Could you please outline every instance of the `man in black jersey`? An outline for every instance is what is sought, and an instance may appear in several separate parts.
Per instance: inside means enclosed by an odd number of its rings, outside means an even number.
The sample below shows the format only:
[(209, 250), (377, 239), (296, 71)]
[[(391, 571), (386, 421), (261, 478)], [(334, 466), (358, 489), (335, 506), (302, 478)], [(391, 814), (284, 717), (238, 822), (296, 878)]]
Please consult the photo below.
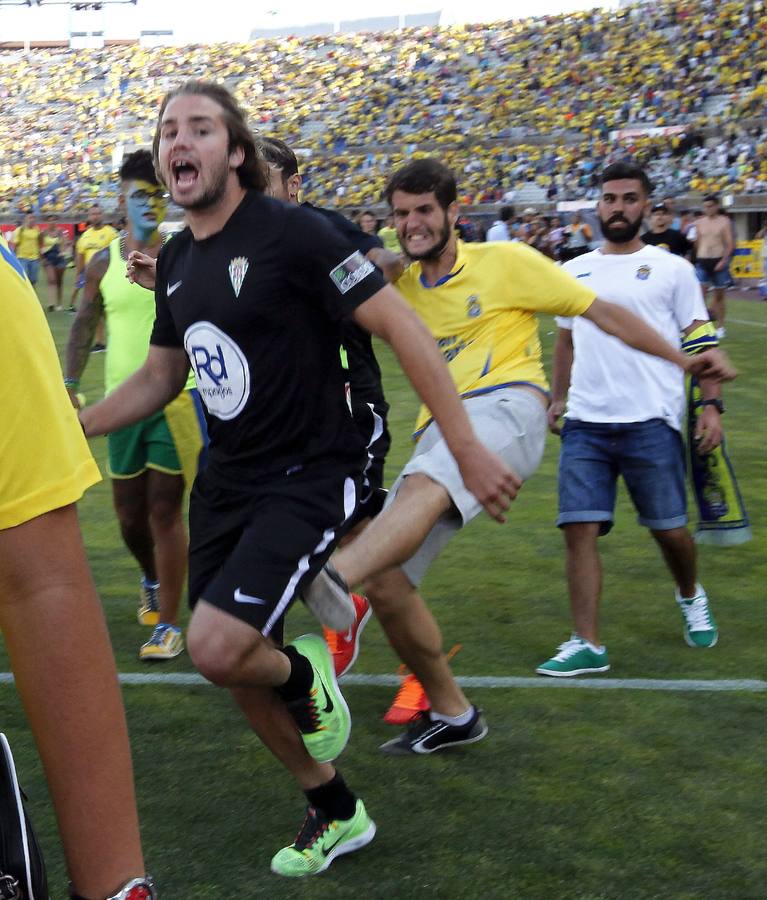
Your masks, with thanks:
[(671, 227), (672, 215), (665, 203), (660, 203), (652, 206), (650, 217), (650, 230), (641, 235), (641, 240), (646, 244), (660, 247), (667, 250), (673, 254), (683, 257), (687, 256), (691, 248), (690, 244), (681, 232)]
[[(499, 521), (519, 489), (519, 478), (477, 440), (431, 335), (393, 287), (320, 214), (264, 196), (267, 174), (241, 110), (224, 87), (193, 80), (165, 96), (154, 141), (155, 164), (174, 201), (185, 209), (188, 227), (164, 247), (157, 262), (156, 300), (157, 316), (146, 364), (103, 401), (80, 413), (87, 435), (103, 434), (144, 418), (166, 405), (183, 387), (191, 364), (206, 407), (210, 442), (208, 465), (195, 482), (190, 505), (190, 600), (194, 608), (188, 631), (188, 652), (200, 671), (213, 683), (228, 688), (261, 739), (301, 785), (309, 801), (308, 815), (295, 842), (274, 855), (272, 871), (298, 877), (323, 871), (337, 855), (361, 848), (373, 838), (375, 826), (332, 764), (347, 742), (351, 720), (323, 640), (310, 634), (281, 649), (283, 617), (294, 598), (313, 579), (337, 543), (356, 506), (366, 450), (346, 404), (346, 374), (339, 355), (342, 319), (350, 318), (391, 344), (414, 386), (439, 423), (467, 487)], [(354, 608), (334, 601), (313, 611), (338, 630), (352, 623)]]
[[(381, 510), (386, 495), (383, 485), (384, 464), (391, 442), (387, 424), (388, 405), (384, 396), (380, 369), (372, 347), (371, 335), (352, 320), (342, 322), (343, 343), (342, 356), (348, 363), (352, 417), (364, 440), (368, 458), (364, 470), (360, 502), (344, 537), (344, 542), (360, 531)], [(403, 272), (402, 257), (384, 249), (378, 235), (368, 233), (337, 211), (319, 208), (305, 201), (303, 206), (321, 214), (357, 249), (380, 268), (388, 282), (393, 283)], [(269, 194), (288, 203), (297, 203), (302, 181), (296, 156), (286, 143), (276, 138), (265, 137), (259, 139), (259, 149), (269, 167)], [(371, 615), (370, 605), (364, 596), (352, 594), (355, 610), (355, 621), (349, 629), (338, 631), (324, 628), (324, 636), (333, 657), (335, 671), (338, 678), (350, 669), (357, 657), (361, 632)]]

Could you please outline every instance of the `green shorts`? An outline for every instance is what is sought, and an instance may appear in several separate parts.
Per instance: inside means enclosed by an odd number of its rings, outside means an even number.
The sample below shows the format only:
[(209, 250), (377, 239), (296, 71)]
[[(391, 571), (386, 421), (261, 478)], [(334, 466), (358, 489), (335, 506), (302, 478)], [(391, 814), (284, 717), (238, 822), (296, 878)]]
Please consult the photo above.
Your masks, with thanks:
[(137, 477), (148, 469), (152, 469), (174, 475), (182, 475), (182, 464), (164, 410), (144, 420), (108, 435), (108, 468), (110, 477), (114, 479), (127, 479)]

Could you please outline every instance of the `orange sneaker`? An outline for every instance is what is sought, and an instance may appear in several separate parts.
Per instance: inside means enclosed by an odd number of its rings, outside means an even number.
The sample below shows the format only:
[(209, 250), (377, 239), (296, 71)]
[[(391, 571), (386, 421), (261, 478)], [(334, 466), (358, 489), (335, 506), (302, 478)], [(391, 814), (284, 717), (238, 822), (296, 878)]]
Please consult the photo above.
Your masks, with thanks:
[(323, 628), (323, 633), (330, 653), (333, 659), (336, 677), (339, 677), (350, 670), (358, 656), (360, 636), (372, 613), (372, 609), (366, 598), (355, 594), (351, 594), (355, 609), (355, 621), (347, 631), (341, 632)]
[[(406, 725), (417, 717), (419, 713), (429, 709), (430, 703), (421, 683), (413, 673), (407, 673), (406, 666), (400, 665), (399, 674), (403, 676), (403, 680), (391, 706), (384, 716), (383, 721), (388, 724), (399, 725)], [(456, 643), (447, 655), (448, 662), (460, 650), (461, 645)]]
[(384, 716), (383, 721), (388, 724), (397, 725), (406, 725), (421, 712), (429, 708), (429, 701), (421, 684), (413, 673), (404, 675), (404, 671), (400, 671), (404, 676), (403, 680), (391, 706)]

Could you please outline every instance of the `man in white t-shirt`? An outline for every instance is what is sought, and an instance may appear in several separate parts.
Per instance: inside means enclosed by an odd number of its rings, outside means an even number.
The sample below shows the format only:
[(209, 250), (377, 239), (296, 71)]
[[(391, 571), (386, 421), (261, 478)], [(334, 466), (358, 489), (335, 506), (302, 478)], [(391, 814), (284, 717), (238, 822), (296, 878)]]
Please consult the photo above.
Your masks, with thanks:
[(488, 230), (485, 242), (507, 241), (512, 239), (509, 226), (510, 221), (514, 218), (514, 206), (501, 206), (499, 213), (499, 217)]
[[(557, 654), (537, 668), (538, 674), (565, 677), (609, 670), (607, 650), (599, 641), (598, 612), (601, 589), (601, 564), (596, 539), (612, 528), (617, 478), (623, 476), (642, 525), (650, 529), (676, 582), (676, 598), (684, 618), (684, 638), (693, 647), (713, 647), (719, 635), (705, 592), (697, 580), (695, 545), (687, 528), (684, 448), (680, 430), (685, 408), (685, 389), (683, 372), (667, 362), (633, 350), (581, 318), (558, 319), (549, 425), (553, 432), (568, 400), (560, 457), (558, 526), (563, 529), (567, 551), (567, 577), (574, 628), (571, 638), (559, 647)], [(627, 308), (649, 323), (672, 344), (683, 345), (688, 352), (717, 345), (693, 267), (686, 260), (642, 242), (639, 235), (652, 186), (643, 170), (632, 164), (616, 163), (604, 171), (597, 210), (606, 244), (565, 264), (567, 270), (601, 296)], [(722, 441), (720, 386), (701, 379), (703, 403), (696, 434), (698, 453), (707, 453)]]

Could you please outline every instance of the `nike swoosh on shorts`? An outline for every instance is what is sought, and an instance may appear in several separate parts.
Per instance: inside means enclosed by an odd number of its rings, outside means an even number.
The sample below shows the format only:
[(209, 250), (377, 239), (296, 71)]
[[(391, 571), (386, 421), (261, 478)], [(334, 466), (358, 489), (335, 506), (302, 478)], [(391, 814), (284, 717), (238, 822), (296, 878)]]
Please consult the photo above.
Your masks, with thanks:
[(234, 600), (239, 603), (259, 605), (266, 605), (267, 600), (243, 593), (239, 587), (234, 592)]

